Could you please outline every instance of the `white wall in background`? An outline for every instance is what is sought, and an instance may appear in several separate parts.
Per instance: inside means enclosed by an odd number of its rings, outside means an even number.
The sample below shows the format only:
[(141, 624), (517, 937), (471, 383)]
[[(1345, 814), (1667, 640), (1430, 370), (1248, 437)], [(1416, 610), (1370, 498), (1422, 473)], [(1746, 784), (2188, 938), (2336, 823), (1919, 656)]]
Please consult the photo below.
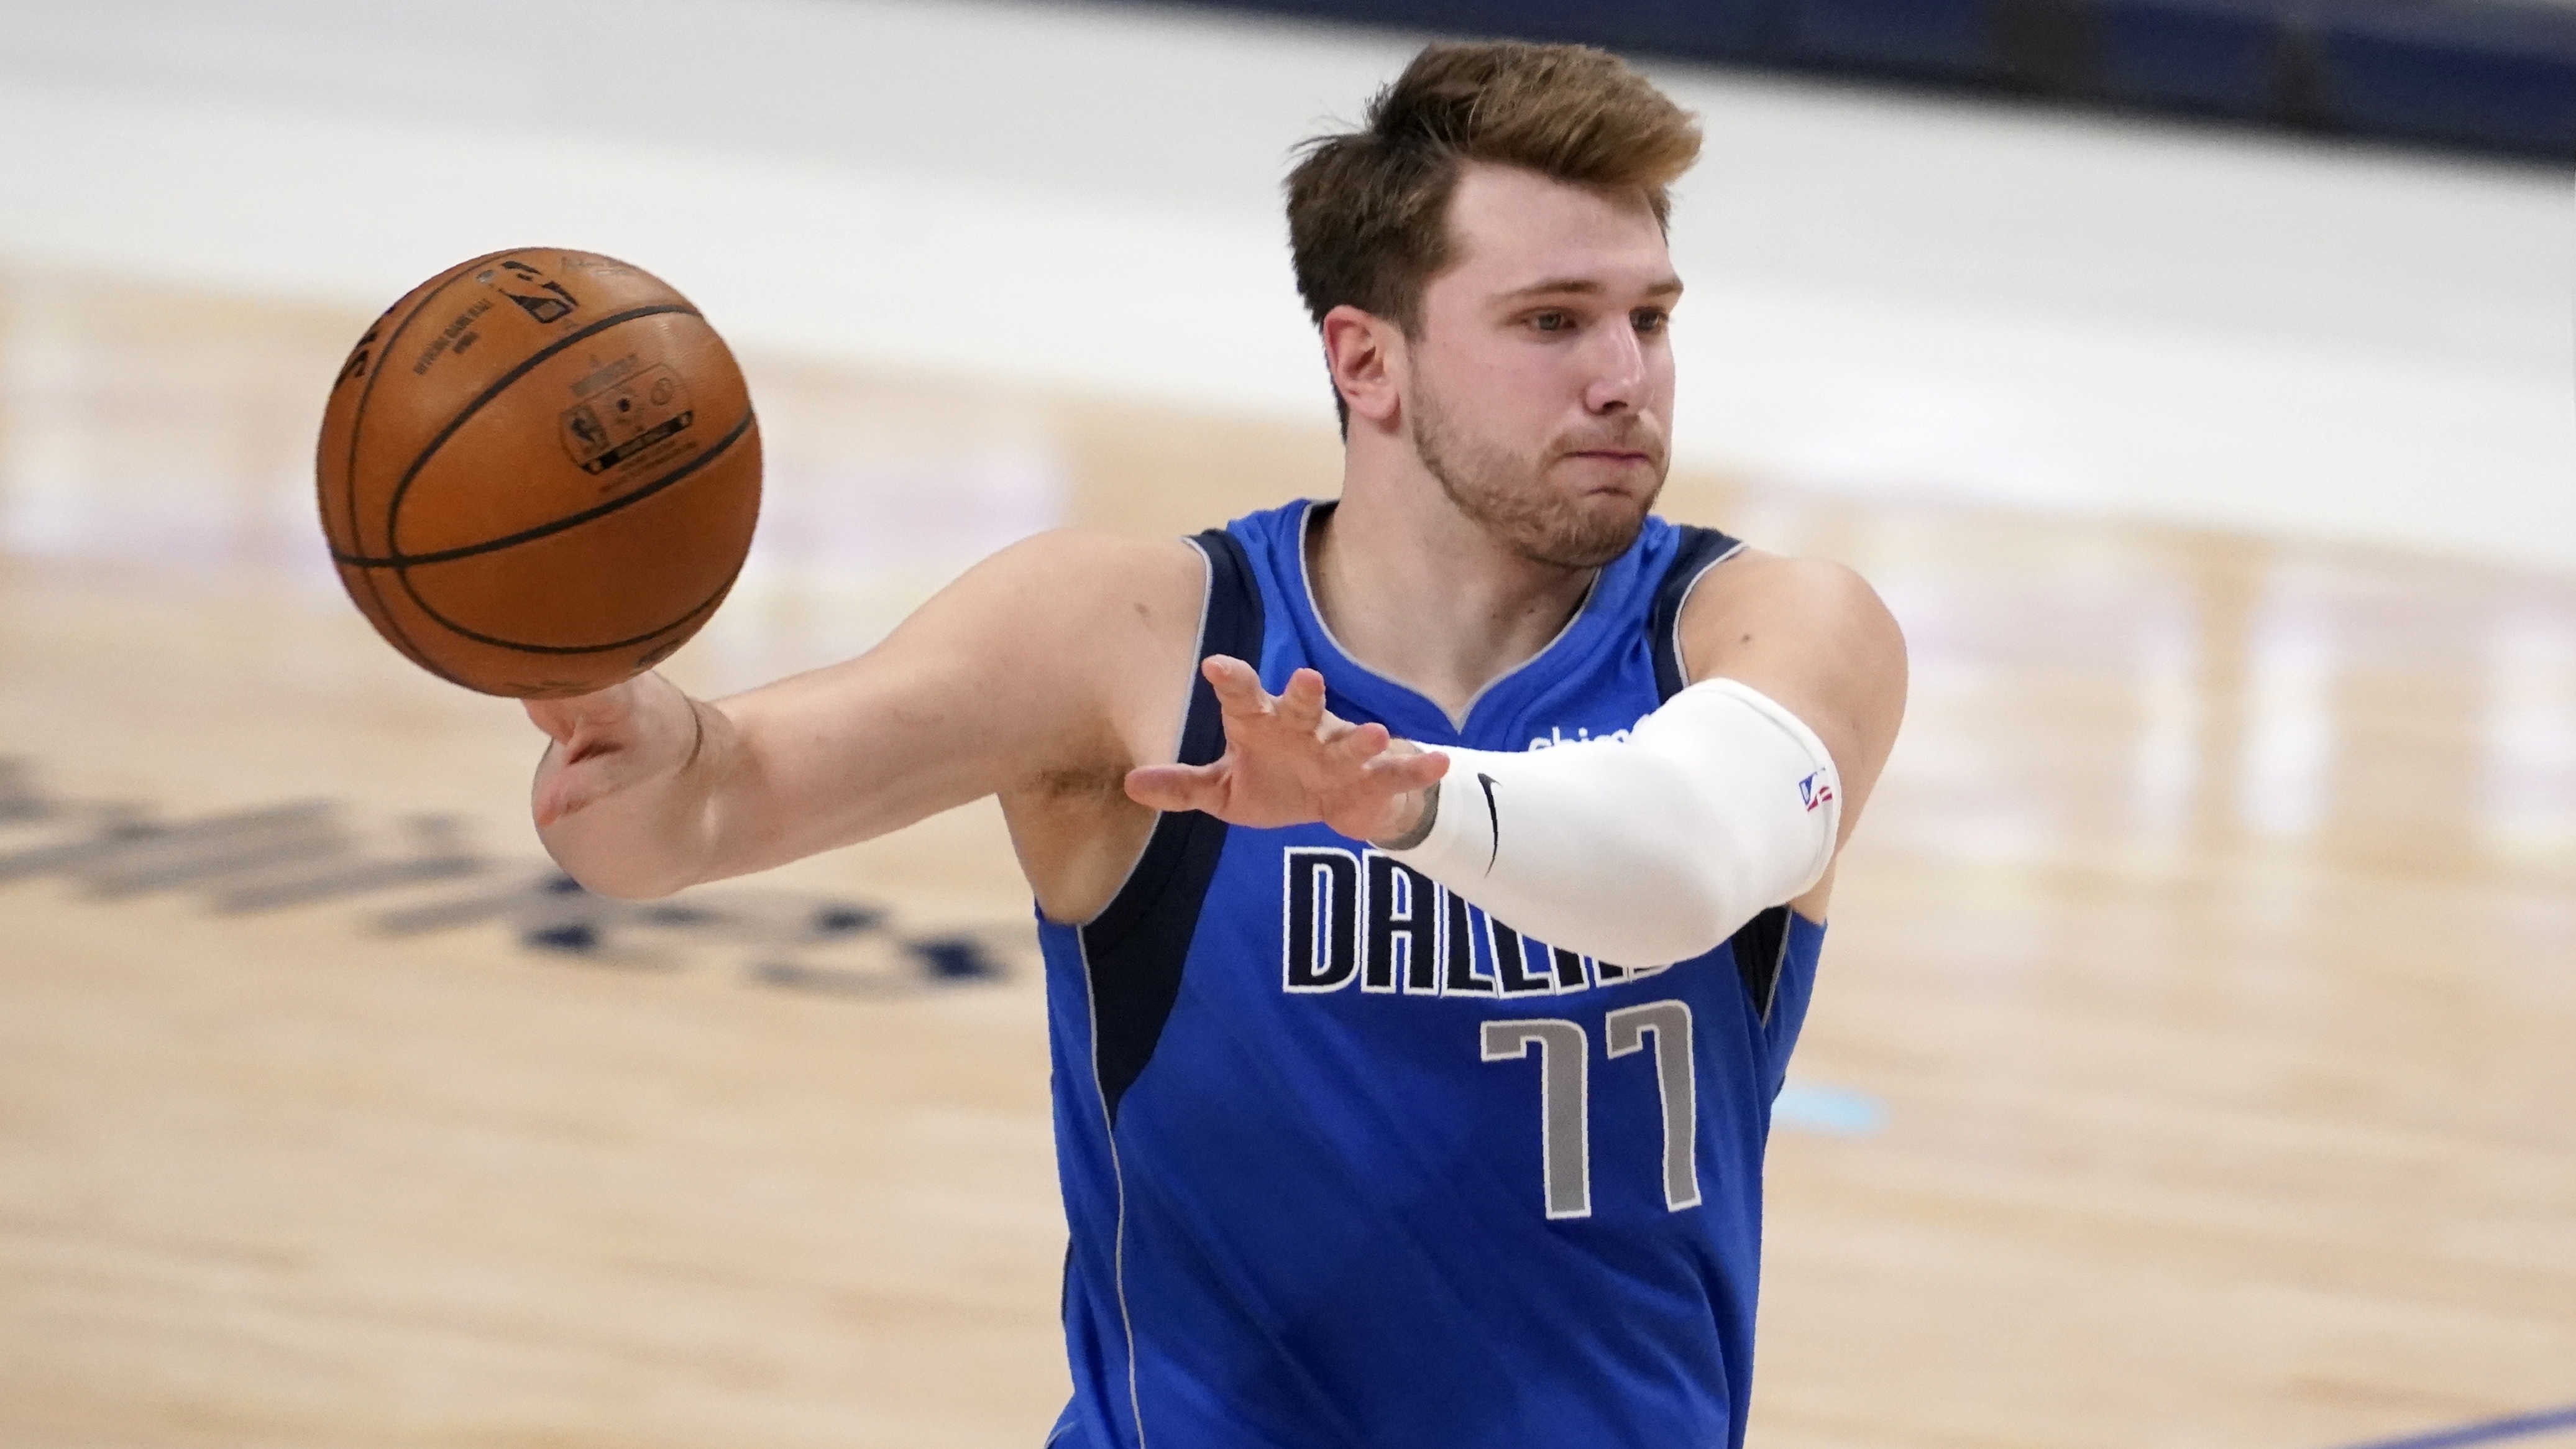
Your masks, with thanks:
[[(620, 254), (679, 282), (738, 343), (1321, 419), (1329, 402), (1285, 260), (1277, 187), (1295, 141), (1350, 117), (1411, 51), (1405, 38), (1160, 10), (938, 0), (481, 0), (355, 5), (324, 0), (0, 0), (0, 256), (380, 305), (454, 259), (504, 245), (568, 245)], [(1674, 219), (1675, 253), (1693, 292), (1683, 318), (1682, 457), (1818, 487), (1909, 491), (2437, 547), (2576, 569), (2576, 200), (2559, 172), (1665, 66), (1657, 70), (1710, 136)]]

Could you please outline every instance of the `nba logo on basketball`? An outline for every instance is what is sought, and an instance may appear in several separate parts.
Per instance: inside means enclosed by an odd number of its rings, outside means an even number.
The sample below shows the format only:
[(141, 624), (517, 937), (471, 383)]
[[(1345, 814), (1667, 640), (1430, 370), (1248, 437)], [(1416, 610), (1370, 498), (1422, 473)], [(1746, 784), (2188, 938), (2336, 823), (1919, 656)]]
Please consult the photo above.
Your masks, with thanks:
[(1824, 772), (1820, 770), (1811, 774), (1800, 781), (1798, 788), (1804, 806), (1809, 813), (1834, 799), (1832, 786), (1824, 779)]

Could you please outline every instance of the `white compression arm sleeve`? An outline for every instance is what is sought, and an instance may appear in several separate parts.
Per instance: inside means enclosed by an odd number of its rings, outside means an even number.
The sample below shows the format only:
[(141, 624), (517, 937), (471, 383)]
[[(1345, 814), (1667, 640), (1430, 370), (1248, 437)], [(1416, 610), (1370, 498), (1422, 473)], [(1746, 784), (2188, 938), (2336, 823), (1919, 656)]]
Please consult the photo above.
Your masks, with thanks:
[(1605, 961), (1642, 966), (1687, 959), (1714, 948), (1761, 910), (1793, 898), (1819, 881), (1832, 858), (1840, 814), (1839, 783), (1830, 755), (1808, 726), (1763, 694), (1734, 680), (1712, 679), (1687, 687), (1638, 723), (1625, 741), (1597, 739), (1519, 754), (1441, 748), (1451, 759), (1425, 839), (1388, 854), (1444, 885), (1524, 935)]

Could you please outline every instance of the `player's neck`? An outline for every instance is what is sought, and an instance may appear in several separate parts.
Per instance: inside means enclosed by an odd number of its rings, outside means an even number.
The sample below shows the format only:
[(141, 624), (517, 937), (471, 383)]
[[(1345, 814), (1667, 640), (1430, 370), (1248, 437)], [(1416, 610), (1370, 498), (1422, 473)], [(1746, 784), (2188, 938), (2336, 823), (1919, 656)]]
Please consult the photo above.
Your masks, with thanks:
[(1427, 697), (1457, 721), (1486, 685), (1533, 657), (1558, 635), (1581, 606), (1598, 571), (1537, 564), (1498, 545), (1482, 527), (1459, 512), (1432, 479), (1383, 480), (1374, 488), (1346, 475), (1344, 498), (1310, 523), (1306, 541), (1307, 574), (1317, 609), (1336, 640), (1362, 665)]

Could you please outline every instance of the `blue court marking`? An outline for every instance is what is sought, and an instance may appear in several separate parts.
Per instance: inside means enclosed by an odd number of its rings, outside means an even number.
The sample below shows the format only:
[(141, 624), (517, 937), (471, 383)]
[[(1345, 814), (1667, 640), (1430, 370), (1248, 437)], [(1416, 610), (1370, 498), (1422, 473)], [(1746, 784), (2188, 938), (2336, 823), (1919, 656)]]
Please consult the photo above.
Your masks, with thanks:
[(1792, 1081), (1786, 1084), (1773, 1102), (1772, 1125), (1842, 1136), (1867, 1136), (1882, 1128), (1887, 1113), (1878, 1099), (1853, 1090)]
[(2490, 1420), (2414, 1436), (2350, 1446), (2350, 1449), (2451, 1449), (2552, 1433), (2562, 1430), (2576, 1430), (2576, 1404), (2565, 1407)]

